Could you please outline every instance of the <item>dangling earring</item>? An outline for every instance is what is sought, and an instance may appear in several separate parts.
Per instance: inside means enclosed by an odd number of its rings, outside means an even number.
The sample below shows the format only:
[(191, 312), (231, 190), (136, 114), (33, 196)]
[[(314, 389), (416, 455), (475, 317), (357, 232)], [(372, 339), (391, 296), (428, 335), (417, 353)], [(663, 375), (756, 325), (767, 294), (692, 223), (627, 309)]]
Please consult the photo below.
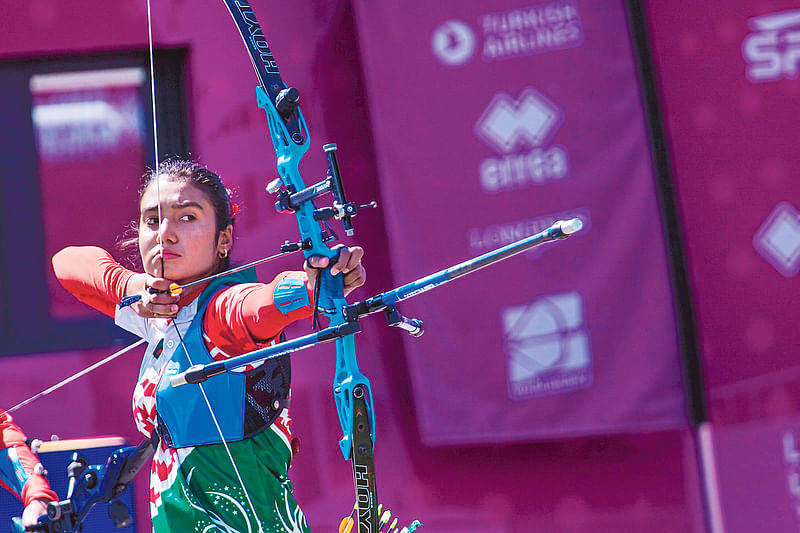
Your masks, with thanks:
[(224, 249), (218, 253), (220, 259), (225, 259), (228, 255), (228, 250), (226, 249)]

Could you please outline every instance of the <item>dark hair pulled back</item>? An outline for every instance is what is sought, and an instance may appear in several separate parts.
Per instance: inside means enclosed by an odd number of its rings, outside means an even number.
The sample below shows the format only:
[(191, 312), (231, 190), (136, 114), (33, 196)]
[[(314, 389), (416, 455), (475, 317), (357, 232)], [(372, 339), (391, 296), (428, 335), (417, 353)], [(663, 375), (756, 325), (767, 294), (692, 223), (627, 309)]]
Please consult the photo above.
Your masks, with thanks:
[[(234, 224), (234, 208), (231, 201), (231, 191), (225, 187), (218, 175), (205, 167), (195, 162), (179, 158), (171, 158), (161, 162), (156, 170), (150, 170), (145, 174), (143, 184), (139, 192), (139, 202), (150, 185), (162, 174), (172, 181), (183, 181), (190, 182), (205, 194), (214, 209), (216, 233), (215, 240), (223, 229)], [(219, 260), (216, 270), (220, 272), (230, 268), (230, 253)], [(137, 238), (131, 234), (131, 238), (124, 238), (120, 243), (121, 247), (126, 248), (130, 245), (135, 244)], [(132, 232), (138, 236), (138, 220), (131, 227)]]

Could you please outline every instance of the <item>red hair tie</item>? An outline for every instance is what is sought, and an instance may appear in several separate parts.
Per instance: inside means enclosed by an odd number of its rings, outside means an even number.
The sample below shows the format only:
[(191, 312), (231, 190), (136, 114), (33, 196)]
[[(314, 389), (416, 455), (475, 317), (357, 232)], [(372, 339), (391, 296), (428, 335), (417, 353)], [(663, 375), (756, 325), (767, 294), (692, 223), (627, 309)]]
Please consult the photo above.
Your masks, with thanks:
[(238, 204), (233, 202), (231, 202), (230, 209), (231, 207), (231, 212), (232, 216), (236, 216), (238, 214), (239, 208)]

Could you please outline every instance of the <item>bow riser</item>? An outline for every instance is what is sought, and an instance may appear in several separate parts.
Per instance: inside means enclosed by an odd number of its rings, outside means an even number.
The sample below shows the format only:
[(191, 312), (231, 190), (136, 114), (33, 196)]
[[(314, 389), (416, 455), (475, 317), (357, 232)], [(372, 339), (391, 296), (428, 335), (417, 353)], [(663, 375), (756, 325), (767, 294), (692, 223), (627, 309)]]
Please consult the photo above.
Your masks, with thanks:
[[(335, 199), (332, 209), (343, 222), (345, 232), (349, 235), (353, 233), (350, 218), (357, 208), (347, 202), (341, 182), (334, 145), (325, 145), (329, 166), (327, 179), (307, 188), (300, 174), (299, 163), (309, 148), (310, 138), (306, 122), (297, 104), (298, 95), (295, 89), (286, 89), (265, 39), (252, 11), (245, 2), (234, 2), (237, 11), (230, 10), (241, 31), (247, 31), (251, 58), (262, 83), (257, 89), (257, 105), (266, 112), (269, 135), (276, 153), (279, 177), (284, 188), (275, 207), (280, 212), (291, 211), (296, 215), (305, 257), (320, 256), (329, 258), (329, 266), (321, 271), (318, 277), (319, 291), (316, 304), (329, 318), (329, 329), (348, 325), (344, 310), (347, 305), (343, 289), (343, 275), (331, 276), (330, 268), (335, 262), (339, 252), (326, 244), (331, 236), (324, 233), (319, 221), (329, 218), (314, 206), (314, 198), (331, 191)], [(375, 425), (372, 394), (369, 380), (360, 372), (356, 357), (354, 332), (336, 339), (336, 361), (333, 386), (335, 402), (342, 433), (339, 444), (344, 460), (352, 460), (359, 513), (359, 530), (364, 533), (377, 531), (377, 493), (372, 455), (375, 439)], [(290, 95), (288, 107), (281, 109), (281, 96)], [(273, 86), (264, 83), (270, 77)], [(269, 192), (279, 192), (269, 185)], [(241, 26), (238, 19), (242, 20), (246, 26)]]
[[(354, 338), (350, 336), (336, 340), (337, 356), (334, 384), (335, 401), (343, 436), (339, 443), (344, 460), (351, 459), (352, 448), (353, 408), (352, 396), (356, 387), (363, 387), (369, 403), (368, 408), (371, 429), (370, 438), (374, 444), (374, 414), (372, 410), (372, 396), (369, 381), (360, 371), (357, 363)], [(257, 104), (265, 111), (271, 139), (277, 155), (277, 167), (281, 181), (288, 192), (292, 193), (307, 190), (299, 171), (299, 162), (308, 150), (311, 138), (299, 107), (296, 111), (303, 134), (303, 142), (299, 144), (291, 141), (288, 130), (276, 107), (262, 87), (257, 87)], [(328, 257), (332, 263), (339, 252), (328, 247), (321, 231), (319, 222), (314, 216), (315, 208), (312, 197), (293, 207), (301, 234), (301, 240), (306, 243), (304, 253), (305, 257), (318, 256)], [(321, 272), (319, 281), (321, 285), (318, 306), (329, 311), (330, 326), (338, 326), (346, 321), (343, 310), (347, 303), (343, 295), (342, 275), (333, 276), (327, 267)], [(332, 187), (319, 187), (320, 190), (328, 190)]]

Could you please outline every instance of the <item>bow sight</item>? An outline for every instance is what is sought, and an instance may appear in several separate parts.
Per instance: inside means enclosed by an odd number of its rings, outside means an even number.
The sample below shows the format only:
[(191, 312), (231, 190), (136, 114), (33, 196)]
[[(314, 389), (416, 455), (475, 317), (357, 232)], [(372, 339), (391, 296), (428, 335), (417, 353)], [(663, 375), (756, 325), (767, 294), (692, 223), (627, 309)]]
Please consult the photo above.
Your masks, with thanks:
[(276, 178), (265, 187), (270, 194), (277, 194), (276, 210), (281, 213), (293, 213), (299, 211), (306, 202), (311, 202), (315, 199), (329, 192), (334, 196), (333, 206), (318, 208), (314, 206), (312, 218), (317, 221), (325, 223), (327, 231), (322, 233), (325, 242), (339, 238), (326, 221), (332, 218), (340, 220), (347, 236), (352, 236), (354, 232), (352, 220), (360, 208), (377, 207), (377, 202), (373, 201), (367, 204), (360, 205), (347, 201), (341, 177), (337, 156), (337, 146), (334, 142), (323, 146), (323, 150), (327, 154), (328, 164), (327, 175), (325, 179), (300, 191), (296, 191), (294, 184), (284, 185), (282, 178)]

